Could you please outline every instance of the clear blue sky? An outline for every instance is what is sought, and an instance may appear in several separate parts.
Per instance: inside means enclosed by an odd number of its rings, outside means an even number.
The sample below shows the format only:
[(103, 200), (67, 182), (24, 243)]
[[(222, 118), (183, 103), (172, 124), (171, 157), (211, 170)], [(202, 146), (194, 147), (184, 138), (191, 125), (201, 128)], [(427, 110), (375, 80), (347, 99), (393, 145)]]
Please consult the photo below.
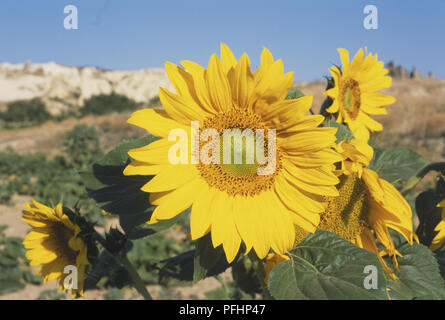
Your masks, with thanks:
[[(276, 58), (283, 59), (286, 71), (295, 71), (295, 81), (319, 79), (328, 74), (328, 68), (339, 60), (336, 48), (343, 47), (355, 53), (361, 46), (367, 46), (370, 51), (378, 53), (380, 59), (386, 62), (392, 60), (410, 69), (415, 66), (424, 74), (431, 70), (438, 77), (445, 78), (445, 0), (403, 1), (390, 0), (380, 1), (343, 0), (337, 1), (319, 0), (291, 1), (205, 0), (160, 1), (140, 0), (1, 0), (0, 5), (0, 62), (20, 63), (25, 61), (42, 62), (54, 61), (61, 64), (81, 66), (90, 65), (111, 69), (134, 69), (163, 66), (164, 61), (192, 60), (206, 66), (211, 53), (219, 52), (219, 42), (224, 42), (231, 47), (238, 58), (245, 51), (250, 56), (253, 67), (257, 67), (262, 46), (268, 47)], [(366, 30), (363, 26), (363, 9), (368, 3), (378, 7), (378, 30)], [(70, 4), (78, 7), (79, 30), (64, 30), (64, 7)]]

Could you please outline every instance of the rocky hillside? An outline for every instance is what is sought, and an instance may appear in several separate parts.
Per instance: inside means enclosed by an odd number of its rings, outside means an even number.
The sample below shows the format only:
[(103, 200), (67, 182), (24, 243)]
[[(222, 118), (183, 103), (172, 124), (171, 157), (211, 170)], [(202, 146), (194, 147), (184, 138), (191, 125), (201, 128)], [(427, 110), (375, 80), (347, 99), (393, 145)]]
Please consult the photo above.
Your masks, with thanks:
[(119, 94), (125, 95), (137, 102), (146, 103), (157, 94), (159, 86), (172, 89), (164, 70), (160, 68), (152, 69), (143, 69), (135, 71), (110, 71), (92, 67), (74, 67), (60, 65), (52, 62), (39, 64), (28, 63), (16, 64), (4, 63), (0, 64), (0, 108), (4, 107), (8, 102), (25, 99), (40, 98), (44, 101), (50, 113), (55, 115), (71, 106), (78, 107), (83, 105), (84, 100), (94, 95), (111, 93), (113, 91)]

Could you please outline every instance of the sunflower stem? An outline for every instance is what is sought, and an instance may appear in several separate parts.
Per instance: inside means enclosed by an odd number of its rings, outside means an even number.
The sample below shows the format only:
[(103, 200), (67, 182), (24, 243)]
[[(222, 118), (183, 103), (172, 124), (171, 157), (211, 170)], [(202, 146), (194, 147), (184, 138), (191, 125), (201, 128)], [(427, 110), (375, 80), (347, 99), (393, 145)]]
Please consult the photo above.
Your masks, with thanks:
[(256, 271), (257, 276), (262, 288), (263, 294), (264, 299), (271, 300), (273, 299), (268, 290), (267, 285), (265, 281), (265, 277), (266, 275), (264, 263), (263, 261), (259, 259), (255, 253), (250, 252), (248, 255)]
[(220, 284), (221, 284), (225, 291), (228, 297), (230, 294), (230, 289), (227, 285), (226, 281), (224, 281), (224, 279), (220, 276), (222, 275), (216, 275), (215, 277)]
[(134, 285), (134, 286), (138, 292), (142, 295), (145, 300), (153, 300), (152, 296), (150, 294), (146, 288), (143, 281), (140, 277), (138, 273), (131, 262), (129, 261), (127, 255), (125, 254), (121, 255), (116, 253), (115, 257), (122, 265), (127, 271), (129, 273)]
[(143, 281), (136, 270), (133, 265), (129, 260), (125, 252), (121, 253), (116, 253), (111, 250), (110, 249), (106, 240), (103, 236), (96, 231), (95, 234), (95, 238), (106, 250), (110, 252), (117, 261), (126, 269), (130, 276), (132, 280), (134, 286), (137, 291), (142, 295), (145, 300), (154, 300), (150, 294), (146, 288)]

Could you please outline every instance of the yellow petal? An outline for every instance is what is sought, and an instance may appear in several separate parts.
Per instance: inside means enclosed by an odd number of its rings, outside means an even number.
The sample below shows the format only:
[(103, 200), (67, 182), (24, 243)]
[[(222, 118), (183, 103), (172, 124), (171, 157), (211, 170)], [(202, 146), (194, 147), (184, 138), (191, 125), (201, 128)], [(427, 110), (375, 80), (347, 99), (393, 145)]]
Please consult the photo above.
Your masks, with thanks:
[(191, 165), (185, 165), (177, 164), (179, 165), (163, 166), (158, 174), (142, 187), (141, 190), (145, 192), (159, 192), (172, 190), (177, 188), (181, 186), (191, 180), (197, 177), (197, 173), (195, 166)]
[(337, 128), (329, 128), (318, 128), (297, 133), (283, 139), (278, 138), (279, 144), (287, 154), (295, 155), (299, 155), (304, 154), (310, 152), (314, 152), (325, 149), (333, 144), (336, 140), (335, 132), (337, 131)]
[(199, 179), (195, 179), (187, 183), (172, 191), (163, 192), (155, 193), (150, 194), (150, 202), (154, 205), (158, 205), (154, 211), (151, 217), (150, 222), (152, 222), (171, 219), (191, 206), (194, 200), (200, 194), (197, 192), (199, 185)]
[(232, 94), (233, 100), (238, 107), (243, 108), (247, 108), (249, 99), (253, 91), (254, 85), (254, 79), (250, 69), (250, 62), (248, 56), (244, 53), (235, 67), (228, 75)]
[(214, 53), (210, 59), (207, 71), (206, 83), (208, 88), (211, 100), (216, 109), (226, 111), (230, 110), (232, 107), (232, 99), (231, 95), (230, 88), (227, 77), (222, 70), (221, 66), (218, 59)]
[(206, 196), (196, 197), (191, 210), (190, 227), (191, 239), (195, 240), (202, 237), (207, 234), (210, 229), (212, 216), (213, 212), (212, 207), (214, 193), (210, 189), (206, 182), (202, 182), (199, 190), (201, 194)]
[(124, 175), (154, 175), (160, 172), (160, 171), (163, 166), (161, 165), (157, 165), (147, 164), (147, 163), (135, 160), (128, 165), (126, 167), (123, 172)]
[(159, 89), (159, 97), (164, 108), (169, 116), (176, 121), (182, 124), (186, 125), (190, 125), (190, 121), (203, 121), (208, 114), (201, 108), (195, 106), (181, 96), (176, 95), (161, 87)]
[(342, 64), (343, 70), (342, 74), (345, 76), (349, 74), (350, 67), (349, 60), (349, 53), (346, 49), (340, 48), (339, 47), (338, 52), (339, 52)]
[(221, 110), (216, 109), (216, 106), (213, 105), (209, 94), (206, 82), (206, 70), (201, 66), (193, 62), (189, 61), (181, 61), (181, 63), (193, 77), (194, 88), (199, 102), (201, 107), (208, 112), (213, 114)]
[(132, 113), (131, 117), (126, 121), (129, 123), (135, 125), (142, 128), (146, 130), (152, 134), (159, 137), (168, 137), (169, 133), (174, 129), (178, 128), (188, 130), (189, 127), (179, 123), (168, 116), (168, 114), (163, 110), (147, 109), (143, 109)]
[(226, 76), (230, 70), (235, 67), (235, 66), (237, 62), (235, 57), (230, 49), (226, 44), (222, 43), (220, 45), (221, 65), (221, 69)]
[(172, 164), (168, 158), (169, 151), (172, 146), (177, 142), (169, 140), (165, 138), (164, 139), (160, 139), (140, 148), (136, 148), (129, 151), (128, 154), (134, 159), (138, 161), (143, 162), (147, 164)]

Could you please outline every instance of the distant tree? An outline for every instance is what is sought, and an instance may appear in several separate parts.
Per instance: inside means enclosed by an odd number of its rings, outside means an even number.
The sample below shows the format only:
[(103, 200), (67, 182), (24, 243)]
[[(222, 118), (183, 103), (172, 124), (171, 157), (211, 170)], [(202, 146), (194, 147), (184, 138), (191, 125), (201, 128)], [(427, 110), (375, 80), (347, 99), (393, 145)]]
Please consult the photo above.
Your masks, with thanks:
[(47, 111), (44, 103), (38, 98), (35, 98), (31, 100), (21, 100), (13, 102), (7, 105), (7, 110), (0, 114), (0, 118), (7, 122), (23, 122), (35, 124), (39, 124), (44, 122), (52, 118), (51, 114)]
[(113, 92), (110, 94), (106, 94), (96, 95), (84, 101), (84, 106), (80, 109), (81, 115), (92, 114), (101, 115), (106, 114), (112, 112), (121, 112), (130, 110), (134, 110), (139, 106), (136, 102), (126, 96), (122, 95)]

